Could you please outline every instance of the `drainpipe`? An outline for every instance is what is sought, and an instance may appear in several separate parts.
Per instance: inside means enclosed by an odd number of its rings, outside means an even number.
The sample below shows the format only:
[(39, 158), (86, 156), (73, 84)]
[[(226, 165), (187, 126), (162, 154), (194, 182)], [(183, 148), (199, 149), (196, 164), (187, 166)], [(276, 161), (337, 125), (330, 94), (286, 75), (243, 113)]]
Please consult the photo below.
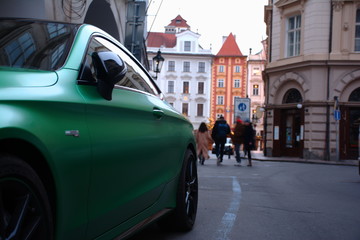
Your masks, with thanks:
[(326, 129), (325, 156), (325, 160), (329, 161), (330, 159), (330, 106), (328, 103), (330, 99), (330, 73), (331, 69), (329, 65), (330, 56), (332, 49), (332, 37), (333, 17), (333, 5), (331, 0), (330, 2), (330, 18), (329, 37), (328, 54), (328, 58), (326, 62), (327, 70), (327, 93), (326, 112)]

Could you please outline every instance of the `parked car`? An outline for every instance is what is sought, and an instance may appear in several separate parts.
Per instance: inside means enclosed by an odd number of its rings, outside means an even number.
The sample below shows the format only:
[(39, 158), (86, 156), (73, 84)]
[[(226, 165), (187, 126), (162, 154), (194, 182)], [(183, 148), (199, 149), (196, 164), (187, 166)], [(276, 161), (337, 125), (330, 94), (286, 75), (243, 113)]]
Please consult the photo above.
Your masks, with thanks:
[[(226, 141), (224, 149), (224, 155), (233, 155), (234, 153), (234, 149), (231, 138), (227, 138)], [(213, 143), (212, 148), (212, 154), (216, 154), (215, 143)]]
[(34, 239), (39, 240), (64, 239), (118, 239), (127, 237), (145, 224), (160, 219), (161, 225), (180, 230), (189, 230), (193, 227), (197, 212), (198, 188), (195, 142), (191, 123), (164, 101), (161, 92), (145, 69), (123, 46), (107, 33), (91, 25), (81, 25), (26, 19), (0, 19), (0, 217), (0, 239)]

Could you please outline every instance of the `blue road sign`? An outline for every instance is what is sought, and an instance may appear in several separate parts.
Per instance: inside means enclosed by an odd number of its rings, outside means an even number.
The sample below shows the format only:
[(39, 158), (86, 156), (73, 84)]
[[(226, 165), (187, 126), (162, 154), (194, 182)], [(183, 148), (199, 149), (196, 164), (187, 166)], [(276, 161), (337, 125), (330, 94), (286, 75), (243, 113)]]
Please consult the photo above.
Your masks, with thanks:
[(251, 102), (249, 98), (235, 98), (234, 107), (234, 123), (236, 119), (236, 117), (239, 117), (244, 121), (248, 119), (250, 119), (250, 114)]
[(341, 114), (340, 110), (334, 110), (334, 117), (336, 121), (340, 120), (341, 118)]

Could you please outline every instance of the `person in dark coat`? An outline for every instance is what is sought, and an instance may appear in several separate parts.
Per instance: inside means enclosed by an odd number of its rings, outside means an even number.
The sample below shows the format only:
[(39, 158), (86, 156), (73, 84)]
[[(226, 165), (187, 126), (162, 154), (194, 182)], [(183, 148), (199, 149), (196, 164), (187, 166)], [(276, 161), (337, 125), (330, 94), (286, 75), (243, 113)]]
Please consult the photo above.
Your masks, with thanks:
[(251, 155), (251, 150), (254, 149), (255, 144), (254, 135), (254, 130), (252, 126), (252, 124), (248, 119), (245, 121), (244, 136), (244, 152), (247, 153), (248, 159), (248, 166), (252, 166)]
[(215, 143), (215, 147), (217, 159), (217, 164), (218, 166), (223, 159), (224, 149), (226, 141), (227, 135), (230, 134), (230, 127), (227, 123), (223, 116), (221, 116), (215, 123), (212, 132), (212, 137)]
[(242, 120), (238, 117), (236, 120), (236, 123), (234, 129), (234, 133), (232, 137), (232, 141), (235, 146), (235, 154), (236, 160), (240, 167), (241, 162), (240, 151), (241, 144), (242, 145), (244, 142), (244, 134), (245, 126)]

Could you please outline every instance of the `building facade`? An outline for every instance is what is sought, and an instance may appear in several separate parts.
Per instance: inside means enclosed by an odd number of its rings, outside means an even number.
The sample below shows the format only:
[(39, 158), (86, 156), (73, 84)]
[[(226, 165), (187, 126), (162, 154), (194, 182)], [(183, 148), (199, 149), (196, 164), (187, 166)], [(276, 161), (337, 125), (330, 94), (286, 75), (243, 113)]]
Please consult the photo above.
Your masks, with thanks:
[(211, 102), (211, 116), (212, 120), (216, 120), (222, 115), (231, 126), (235, 121), (235, 112), (234, 108), (235, 98), (247, 98), (247, 56), (243, 55), (236, 42), (235, 37), (231, 32), (224, 42), (221, 48), (214, 58), (212, 68)]
[(263, 73), (266, 63), (266, 40), (262, 41), (263, 45), (263, 49), (259, 52), (255, 54), (250, 53), (248, 57), (247, 64), (248, 71), (247, 82), (247, 95), (251, 100), (251, 119), (253, 123), (253, 126), (256, 132), (256, 138), (258, 143), (257, 148), (263, 150), (264, 123), (264, 119), (263, 117), (264, 113), (265, 93), (264, 88)]
[(268, 6), (265, 6), (265, 21), (267, 25), (268, 43), (268, 63), (265, 70), (266, 84), (266, 110), (265, 129), (266, 133), (265, 152), (266, 156), (293, 156), (307, 159), (338, 160), (357, 159), (359, 155), (360, 85), (360, 0), (269, 0)]
[(166, 101), (170, 103), (174, 108), (183, 114), (188, 117), (194, 128), (198, 128), (201, 122), (209, 122), (210, 110), (210, 96), (211, 66), (213, 56), (210, 49), (203, 49), (199, 44), (200, 34), (191, 31), (190, 27), (182, 17), (179, 15), (172, 20), (170, 24), (165, 27), (165, 33), (153, 32), (149, 32), (147, 43), (147, 50), (149, 62), (152, 62), (152, 59), (160, 49), (162, 55), (165, 60), (161, 72), (158, 74), (156, 82), (164, 94)]

